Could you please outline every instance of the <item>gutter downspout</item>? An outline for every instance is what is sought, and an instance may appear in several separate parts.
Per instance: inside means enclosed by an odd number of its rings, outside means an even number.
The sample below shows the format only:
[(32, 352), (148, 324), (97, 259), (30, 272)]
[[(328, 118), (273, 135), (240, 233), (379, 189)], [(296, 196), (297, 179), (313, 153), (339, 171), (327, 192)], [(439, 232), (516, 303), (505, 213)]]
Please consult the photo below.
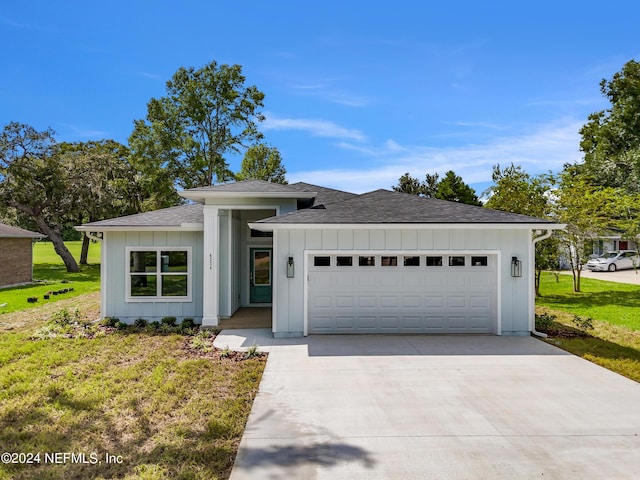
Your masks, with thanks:
[(531, 282), (535, 282), (535, 246), (538, 242), (548, 238), (552, 235), (553, 231), (552, 229), (548, 229), (542, 234), (533, 238), (530, 245), (529, 260), (529, 272), (534, 273), (530, 277), (530, 287), (529, 310), (529, 319), (530, 333), (539, 337), (546, 338), (549, 336), (542, 332), (538, 332), (535, 328), (535, 285)]

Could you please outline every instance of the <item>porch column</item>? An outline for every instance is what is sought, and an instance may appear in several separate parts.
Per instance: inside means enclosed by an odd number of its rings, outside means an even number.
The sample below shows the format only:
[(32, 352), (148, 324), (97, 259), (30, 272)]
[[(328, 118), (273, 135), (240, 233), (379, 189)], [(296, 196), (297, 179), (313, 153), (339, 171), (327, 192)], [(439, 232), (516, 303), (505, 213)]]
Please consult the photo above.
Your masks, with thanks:
[(203, 273), (203, 313), (202, 326), (217, 326), (219, 322), (219, 290), (218, 286), (219, 270), (219, 207), (206, 205), (203, 207), (204, 219), (204, 236), (203, 240), (204, 244)]

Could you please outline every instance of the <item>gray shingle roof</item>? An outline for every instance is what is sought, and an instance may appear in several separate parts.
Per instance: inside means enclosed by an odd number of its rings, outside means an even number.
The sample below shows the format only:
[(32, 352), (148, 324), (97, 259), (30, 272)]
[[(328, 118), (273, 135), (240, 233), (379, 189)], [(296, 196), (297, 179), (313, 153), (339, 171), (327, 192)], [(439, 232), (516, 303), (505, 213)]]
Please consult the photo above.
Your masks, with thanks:
[(173, 207), (137, 214), (105, 220), (84, 224), (83, 227), (179, 227), (184, 223), (203, 223), (203, 204), (191, 204)]
[[(292, 190), (290, 185), (286, 185), (260, 180), (246, 180), (237, 182), (195, 188), (186, 190), (185, 192), (206, 192), (249, 193), (285, 193)], [(303, 190), (294, 190), (297, 191), (305, 191)]]
[[(271, 224), (438, 224), (555, 224), (548, 220), (436, 199), (429, 199), (383, 189), (359, 195), (300, 182), (292, 185), (280, 185), (276, 188), (285, 187), (291, 192), (317, 191), (318, 195), (312, 207), (262, 220), (255, 223)], [(203, 224), (203, 204), (196, 203), (90, 223), (82, 226), (82, 230), (105, 227), (179, 227), (183, 224)], [(260, 183), (261, 189), (264, 185), (270, 182), (252, 181)], [(237, 184), (227, 184), (228, 188)]]
[(547, 220), (448, 201), (420, 197), (381, 189), (353, 197), (341, 202), (328, 204), (320, 208), (312, 208), (262, 220), (255, 223), (274, 224), (398, 224), (406, 223), (411, 224), (424, 223), (451, 224), (468, 223), (472, 224), (485, 223), (516, 223), (527, 224), (554, 223)]
[(303, 182), (299, 182), (289, 185), (290, 189), (298, 191), (307, 192), (305, 191), (317, 192), (317, 195), (312, 205), (314, 206), (325, 205), (349, 199), (358, 196), (355, 194), (339, 190), (314, 185)]
[(0, 238), (34, 238), (38, 239), (46, 237), (45, 235), (20, 228), (0, 223)]

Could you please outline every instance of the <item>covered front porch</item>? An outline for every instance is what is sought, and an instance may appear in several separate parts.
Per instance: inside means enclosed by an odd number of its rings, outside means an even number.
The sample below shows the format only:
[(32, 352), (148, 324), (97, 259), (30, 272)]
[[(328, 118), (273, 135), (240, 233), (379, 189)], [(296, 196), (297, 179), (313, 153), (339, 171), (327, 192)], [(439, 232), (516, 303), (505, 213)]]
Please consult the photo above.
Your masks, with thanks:
[(229, 318), (222, 318), (219, 323), (219, 328), (227, 330), (230, 329), (242, 329), (267, 328), (271, 329), (272, 325), (272, 307), (241, 307)]

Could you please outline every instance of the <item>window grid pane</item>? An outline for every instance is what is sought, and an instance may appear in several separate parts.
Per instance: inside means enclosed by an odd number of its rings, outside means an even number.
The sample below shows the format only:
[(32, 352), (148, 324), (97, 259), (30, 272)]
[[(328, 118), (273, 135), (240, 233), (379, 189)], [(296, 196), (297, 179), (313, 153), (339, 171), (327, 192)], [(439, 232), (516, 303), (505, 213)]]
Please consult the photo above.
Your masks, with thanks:
[(375, 266), (375, 256), (359, 256), (359, 266)]
[(131, 275), (131, 296), (139, 297), (157, 296), (157, 275)]
[(351, 256), (337, 256), (336, 261), (336, 265), (339, 266), (353, 266), (353, 257)]
[(449, 266), (465, 266), (465, 257), (463, 256), (450, 256), (449, 259)]
[(382, 256), (381, 259), (381, 265), (384, 266), (397, 266), (397, 256)]
[(426, 259), (426, 266), (437, 266), (439, 267), (443, 265), (443, 257), (441, 256), (427, 256)]

